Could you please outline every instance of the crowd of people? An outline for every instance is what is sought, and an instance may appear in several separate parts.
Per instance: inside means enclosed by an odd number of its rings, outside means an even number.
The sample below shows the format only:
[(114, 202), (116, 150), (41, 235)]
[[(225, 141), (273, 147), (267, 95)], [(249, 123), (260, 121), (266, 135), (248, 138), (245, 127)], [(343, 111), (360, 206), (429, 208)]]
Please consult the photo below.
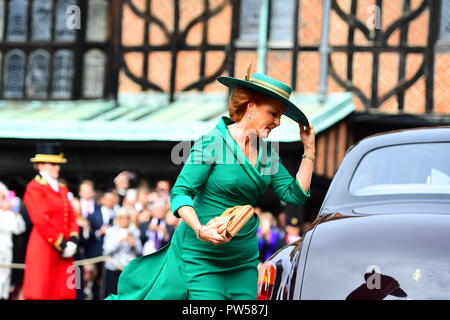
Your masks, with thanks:
[[(154, 252), (170, 242), (172, 236), (181, 219), (175, 217), (170, 210), (170, 196), (171, 182), (167, 180), (160, 180), (153, 186), (143, 179), (136, 187), (131, 187), (131, 182), (137, 178), (133, 173), (125, 171), (118, 174), (114, 179), (114, 188), (98, 192), (93, 181), (85, 180), (80, 183), (77, 190), (68, 194), (75, 214), (80, 232), (75, 260), (82, 262), (77, 273), (77, 299), (84, 300), (103, 299), (111, 293), (115, 294), (119, 277), (124, 267), (134, 258)], [(31, 229), (32, 225), (25, 206), (19, 198), (2, 183), (0, 183), (0, 264), (6, 265), (15, 262), (24, 263), (27, 233)], [(289, 244), (301, 239), (302, 235), (309, 230), (310, 225), (307, 221), (302, 225), (297, 217), (286, 218), (285, 212), (278, 213), (277, 218), (272, 214), (256, 206), (255, 211), (260, 216), (260, 225), (257, 233), (259, 241), (260, 262), (263, 262), (284, 245)], [(0, 299), (22, 299), (21, 286), (23, 275), (20, 270), (16, 270), (0, 265)], [(105, 261), (89, 262), (93, 258), (108, 257)]]

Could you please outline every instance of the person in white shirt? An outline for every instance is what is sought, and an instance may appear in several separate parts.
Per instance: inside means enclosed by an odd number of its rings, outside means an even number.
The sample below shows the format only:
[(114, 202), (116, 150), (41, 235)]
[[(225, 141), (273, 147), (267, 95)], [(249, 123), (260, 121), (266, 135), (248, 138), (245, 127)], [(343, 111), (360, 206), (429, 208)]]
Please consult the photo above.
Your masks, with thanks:
[(142, 251), (142, 246), (140, 238), (140, 233), (138, 229), (131, 225), (131, 216), (129, 210), (122, 208), (118, 212), (114, 221), (114, 226), (108, 229), (106, 232), (103, 245), (103, 254), (111, 257), (113, 261), (109, 261), (105, 262), (105, 267), (106, 271), (105, 275), (103, 288), (105, 297), (112, 293), (116, 294), (117, 285), (120, 274), (124, 267), (133, 259), (141, 255)]
[[(120, 207), (118, 204), (118, 197), (116, 193), (112, 191), (106, 191), (103, 195), (100, 201), (101, 205), (98, 209), (100, 211), (101, 217), (99, 216), (95, 217), (91, 215), (88, 217), (95, 231), (94, 232), (96, 238), (101, 239), (105, 234), (107, 229), (110, 227), (115, 216)], [(97, 218), (97, 221), (94, 219)]]
[[(13, 250), (12, 234), (18, 235), (25, 231), (26, 228), (25, 223), (20, 213), (11, 210), (12, 204), (7, 200), (8, 189), (4, 184), (0, 182), (0, 264), (9, 264), (12, 262)], [(11, 276), (11, 269), (6, 267), (0, 267), (0, 299), (8, 299)]]

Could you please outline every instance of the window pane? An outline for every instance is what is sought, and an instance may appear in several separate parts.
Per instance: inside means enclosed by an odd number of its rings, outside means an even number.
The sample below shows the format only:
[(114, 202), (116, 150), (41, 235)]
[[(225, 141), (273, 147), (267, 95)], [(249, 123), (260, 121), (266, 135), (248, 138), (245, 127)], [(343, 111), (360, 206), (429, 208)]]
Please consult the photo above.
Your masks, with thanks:
[(3, 40), (4, 28), (4, 20), (5, 8), (5, 4), (4, 0), (0, 0), (0, 41)]
[(259, 20), (260, 8), (263, 0), (242, 0), (241, 3), (240, 15), (241, 15), (240, 19), (240, 23), (239, 40), (248, 41), (258, 41), (258, 36)]
[(25, 65), (25, 53), (21, 50), (15, 49), (8, 52), (5, 57), (4, 84), (4, 98), (22, 98), (23, 96), (24, 75)]
[(51, 34), (52, 12), (52, 0), (36, 0), (33, 2), (32, 27), (32, 40), (43, 41), (47, 40), (51, 40)]
[(442, 40), (446, 40), (450, 41), (450, 0), (442, 0), (441, 18), (440, 39)]
[(385, 195), (390, 194), (415, 194), (420, 193), (433, 194), (450, 194), (450, 143), (417, 143), (392, 146), (376, 149), (366, 154), (357, 167), (350, 184), (350, 191), (353, 195), (358, 196)]
[(36, 50), (29, 55), (28, 72), (27, 70), (26, 88), (28, 97), (33, 98), (45, 98), (47, 97), (49, 66), (50, 57), (49, 53), (43, 50)]
[(76, 39), (76, 28), (68, 28), (71, 24), (73, 17), (73, 13), (68, 8), (73, 5), (77, 5), (77, 0), (60, 0), (58, 1), (56, 17), (55, 40), (61, 42), (74, 42)]
[(107, 24), (108, 8), (108, 4), (106, 0), (91, 0), (88, 4), (88, 11), (87, 32), (86, 39), (90, 42), (105, 42), (107, 38)]
[(294, 0), (285, 0), (281, 1), (271, 1), (271, 7), (270, 36), (270, 40), (275, 41), (293, 41), (294, 10)]
[(95, 98), (102, 97), (103, 93), (105, 73), (105, 66), (106, 58), (104, 53), (99, 50), (94, 49), (89, 51), (84, 58), (84, 62), (83, 91), (83, 96), (89, 98)]
[(74, 54), (69, 50), (60, 50), (55, 53), (53, 67), (52, 98), (61, 99), (67, 99), (71, 98), (72, 94), (72, 88), (74, 73)]
[(27, 0), (12, 0), (9, 5), (8, 29), (7, 34), (7, 40), (12, 41), (25, 42), (27, 39), (27, 26), (28, 14), (27, 8), (28, 8), (27, 4)]

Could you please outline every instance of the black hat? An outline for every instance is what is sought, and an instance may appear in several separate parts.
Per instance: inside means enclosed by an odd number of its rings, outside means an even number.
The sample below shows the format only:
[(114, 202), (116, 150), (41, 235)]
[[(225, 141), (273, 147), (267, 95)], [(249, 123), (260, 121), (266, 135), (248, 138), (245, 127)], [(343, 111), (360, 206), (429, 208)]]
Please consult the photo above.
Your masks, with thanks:
[(297, 217), (289, 217), (287, 223), (287, 225), (296, 227), (300, 227), (300, 219)]
[(36, 146), (36, 153), (35, 157), (31, 158), (30, 161), (34, 163), (57, 163), (61, 164), (67, 162), (67, 159), (64, 158), (64, 154), (61, 151), (61, 147), (59, 143), (38, 143)]
[(302, 222), (304, 219), (304, 207), (296, 205), (289, 204), (285, 209), (286, 215), (286, 224), (291, 226), (300, 227)]

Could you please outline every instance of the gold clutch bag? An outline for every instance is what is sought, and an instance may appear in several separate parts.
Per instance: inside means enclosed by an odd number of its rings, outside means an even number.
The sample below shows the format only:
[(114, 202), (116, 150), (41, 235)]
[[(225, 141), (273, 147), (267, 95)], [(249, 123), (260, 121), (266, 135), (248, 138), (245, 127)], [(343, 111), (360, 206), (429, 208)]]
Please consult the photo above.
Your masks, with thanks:
[(219, 220), (226, 219), (226, 222), (217, 229), (218, 233), (223, 235), (229, 238), (234, 237), (245, 224), (254, 214), (254, 208), (250, 205), (242, 205), (228, 208), (219, 216), (210, 220), (207, 225), (217, 222)]

